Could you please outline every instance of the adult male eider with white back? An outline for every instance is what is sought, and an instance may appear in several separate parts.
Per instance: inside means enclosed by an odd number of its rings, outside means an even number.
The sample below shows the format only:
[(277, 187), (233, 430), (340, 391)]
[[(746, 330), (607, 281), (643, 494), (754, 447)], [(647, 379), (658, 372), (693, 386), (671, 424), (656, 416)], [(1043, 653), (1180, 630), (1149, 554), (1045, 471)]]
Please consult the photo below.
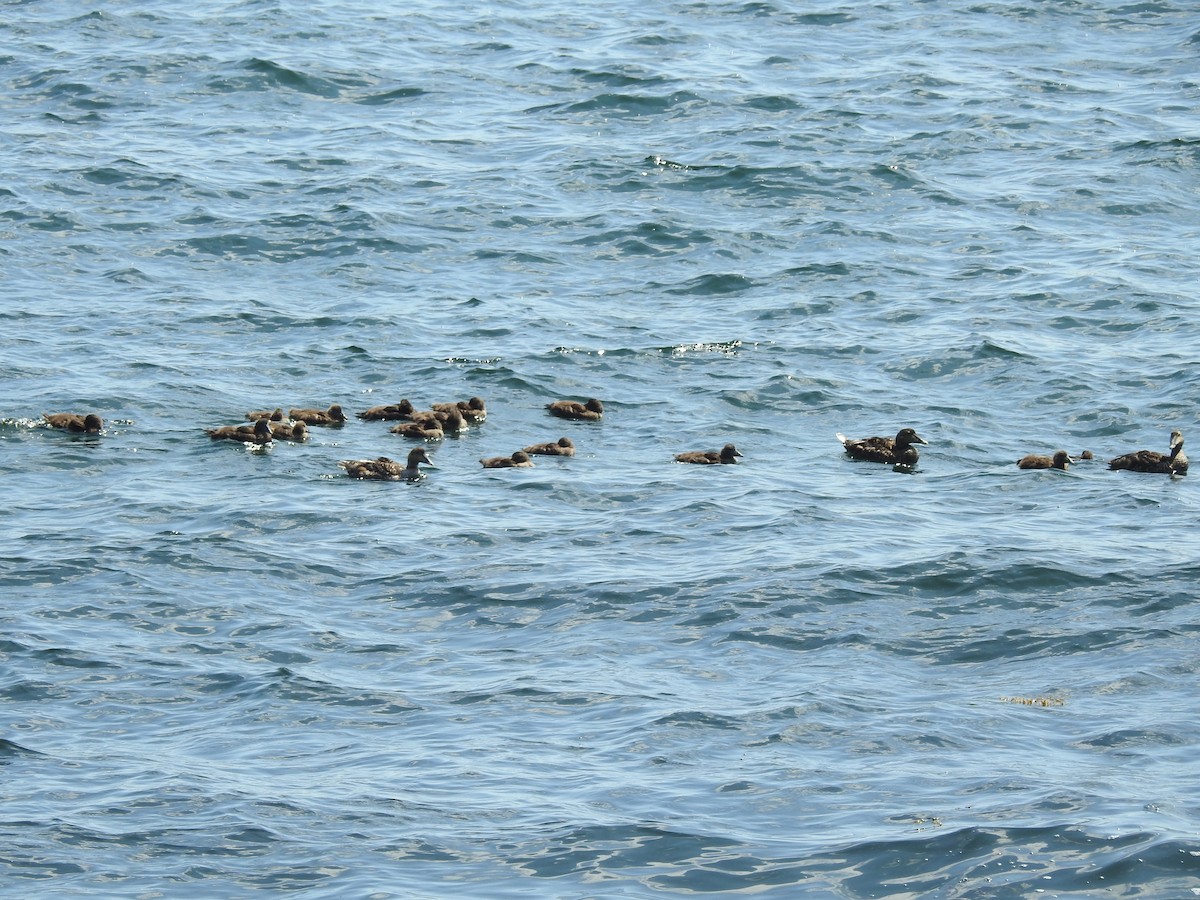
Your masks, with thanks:
[(914, 429), (906, 427), (900, 430), (894, 438), (880, 437), (871, 437), (859, 439), (850, 439), (840, 433), (836, 434), (837, 439), (841, 442), (847, 454), (855, 459), (908, 467), (915, 466), (920, 456), (914, 444), (927, 445), (927, 441), (918, 436)]
[(1170, 452), (1165, 454), (1149, 450), (1141, 450), (1122, 455), (1111, 460), (1108, 468), (1115, 470), (1123, 469), (1137, 472), (1170, 474), (1175, 475), (1186, 475), (1188, 468), (1188, 460), (1183, 451), (1184, 440), (1180, 430), (1172, 430), (1170, 440)]

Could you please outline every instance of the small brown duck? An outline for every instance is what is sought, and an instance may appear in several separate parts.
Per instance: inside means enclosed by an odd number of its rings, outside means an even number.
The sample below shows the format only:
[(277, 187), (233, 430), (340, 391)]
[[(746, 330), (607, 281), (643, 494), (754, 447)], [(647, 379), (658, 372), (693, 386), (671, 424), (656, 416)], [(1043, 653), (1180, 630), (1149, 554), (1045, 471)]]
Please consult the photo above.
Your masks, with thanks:
[(434, 411), (445, 411), (451, 408), (457, 408), (467, 422), (476, 424), (485, 420), (487, 416), (486, 405), (483, 399), (477, 396), (451, 403), (438, 403), (433, 405)]
[(267, 419), (260, 419), (252, 425), (246, 424), (219, 427), (205, 430), (209, 437), (214, 440), (230, 440), (263, 445), (273, 441), (271, 422)]
[(406, 397), (395, 404), (375, 406), (363, 411), (356, 413), (358, 418), (369, 421), (392, 421), (408, 419), (414, 411), (414, 406)]
[(99, 415), (92, 413), (87, 414), (65, 413), (43, 413), (43, 419), (52, 427), (75, 433), (98, 434), (103, 428), (103, 421)]
[(334, 404), (324, 410), (300, 408), (292, 408), (288, 414), (291, 419), (305, 422), (309, 426), (317, 425), (322, 426), (339, 426), (344, 424), (347, 420), (340, 405)]
[(298, 421), (291, 423), (267, 420), (274, 439), (296, 442), (303, 442), (307, 440), (309, 434), (307, 424), (303, 421)]
[(842, 443), (846, 453), (854, 459), (911, 467), (917, 463), (919, 454), (914, 444), (928, 444), (911, 428), (900, 429), (895, 438), (871, 437), (860, 439), (849, 439), (840, 433), (835, 436)]
[(677, 462), (706, 465), (721, 464), (736, 464), (737, 458), (743, 456), (732, 443), (728, 443), (719, 451), (690, 451), (678, 454), (674, 457)]
[(1066, 451), (1058, 450), (1051, 456), (1035, 454), (1029, 454), (1018, 460), (1017, 466), (1022, 469), (1059, 469), (1064, 471), (1068, 470), (1070, 462), (1075, 462)]
[(261, 410), (246, 412), (246, 419), (251, 422), (261, 419), (265, 419), (275, 422), (282, 422), (285, 418), (282, 408), (277, 408), (272, 411)]
[(605, 410), (600, 400), (593, 398), (583, 403), (577, 401), (561, 400), (547, 404), (547, 408), (551, 415), (567, 419), (585, 421), (599, 421), (602, 417)]
[(415, 481), (425, 476), (419, 469), (419, 463), (433, 464), (423, 447), (417, 447), (409, 452), (406, 467), (387, 457), (380, 457), (376, 459), (342, 461), (338, 463), (350, 477), (360, 479), (389, 480), (402, 480)]
[(439, 421), (435, 418), (423, 418), (413, 421), (401, 422), (391, 427), (388, 431), (406, 437), (423, 440), (441, 440), (444, 436), (444, 432)]
[(526, 451), (520, 450), (512, 454), (511, 457), (499, 457), (485, 458), (480, 460), (482, 467), (489, 468), (532, 467), (535, 465)]
[(1172, 430), (1170, 438), (1169, 453), (1165, 454), (1149, 450), (1141, 450), (1122, 455), (1110, 461), (1109, 468), (1113, 470), (1122, 469), (1139, 472), (1178, 475), (1186, 475), (1188, 468), (1188, 460), (1183, 451), (1184, 440), (1180, 430)]
[(447, 433), (457, 433), (469, 429), (468, 421), (459, 408), (451, 407), (447, 409), (434, 409), (433, 413), (440, 424), (443, 431)]
[(571, 457), (575, 456), (575, 446), (569, 437), (564, 436), (555, 442), (549, 442), (532, 445), (524, 448), (524, 453), (535, 455), (560, 456)]

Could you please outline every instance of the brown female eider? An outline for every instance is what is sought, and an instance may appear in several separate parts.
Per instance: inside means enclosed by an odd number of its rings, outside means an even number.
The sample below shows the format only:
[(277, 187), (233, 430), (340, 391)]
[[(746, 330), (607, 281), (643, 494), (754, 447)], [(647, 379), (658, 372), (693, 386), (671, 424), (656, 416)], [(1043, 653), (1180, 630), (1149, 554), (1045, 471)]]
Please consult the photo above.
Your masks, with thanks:
[(1170, 452), (1166, 454), (1148, 450), (1141, 450), (1120, 456), (1110, 461), (1109, 468), (1115, 470), (1123, 469), (1133, 471), (1149, 473), (1162, 473), (1176, 475), (1186, 475), (1188, 468), (1188, 460), (1183, 451), (1184, 440), (1181, 431), (1173, 430), (1170, 439)]
[(304, 421), (297, 421), (293, 423), (279, 422), (267, 420), (273, 437), (276, 439), (295, 442), (302, 442), (308, 439), (308, 427)]
[(1022, 469), (1048, 469), (1053, 468), (1066, 471), (1073, 460), (1066, 451), (1060, 450), (1054, 452), (1053, 457), (1036, 454), (1028, 454), (1019, 460), (1016, 465)]
[(575, 453), (575, 446), (569, 437), (564, 436), (555, 442), (549, 442), (532, 445), (524, 448), (524, 453), (536, 455), (563, 456), (572, 457)]
[(340, 405), (334, 403), (326, 410), (298, 408), (294, 408), (289, 411), (289, 417), (294, 420), (304, 421), (308, 425), (335, 426), (344, 424), (347, 420)]
[(736, 464), (737, 459), (743, 455), (730, 443), (724, 446), (721, 451), (690, 451), (674, 455), (675, 460), (682, 463), (687, 463), (708, 465), (719, 464)]
[(103, 429), (103, 421), (99, 415), (92, 413), (87, 414), (63, 413), (43, 413), (44, 420), (53, 427), (76, 433), (98, 434)]
[(355, 414), (358, 418), (370, 421), (390, 421), (407, 419), (414, 411), (414, 406), (406, 397), (395, 404), (375, 406)]
[(593, 398), (583, 403), (577, 401), (561, 400), (547, 404), (547, 408), (551, 415), (567, 419), (585, 421), (599, 421), (602, 417), (605, 410), (600, 400)]
[(417, 447), (410, 451), (407, 458), (407, 466), (403, 466), (399, 463), (384, 456), (373, 460), (348, 460), (337, 463), (350, 477), (360, 479), (391, 480), (406, 480), (413, 481), (425, 476), (419, 469), (419, 463), (433, 464), (423, 447)]
[(283, 421), (285, 417), (281, 408), (277, 408), (272, 411), (259, 410), (247, 412), (245, 416), (247, 420), (252, 422), (261, 419), (266, 419), (270, 421), (277, 422)]
[(444, 432), (437, 420), (422, 419), (418, 421), (401, 422), (391, 427), (388, 431), (406, 437), (423, 440), (441, 440), (444, 436)]
[(436, 411), (446, 411), (452, 408), (456, 408), (467, 422), (476, 423), (483, 422), (487, 418), (486, 406), (483, 399), (477, 396), (451, 403), (435, 403), (432, 408)]
[(480, 460), (481, 465), (486, 468), (532, 467), (535, 466), (527, 452), (520, 450), (513, 453), (511, 457), (499, 457), (485, 458)]
[(899, 430), (895, 438), (871, 437), (860, 439), (849, 439), (839, 432), (836, 436), (842, 443), (846, 453), (855, 459), (904, 466), (912, 466), (917, 463), (919, 456), (914, 444), (927, 444), (911, 427)]
[(231, 440), (245, 443), (264, 444), (270, 443), (273, 438), (271, 424), (268, 419), (260, 419), (252, 425), (246, 424), (206, 429), (206, 432), (212, 440)]

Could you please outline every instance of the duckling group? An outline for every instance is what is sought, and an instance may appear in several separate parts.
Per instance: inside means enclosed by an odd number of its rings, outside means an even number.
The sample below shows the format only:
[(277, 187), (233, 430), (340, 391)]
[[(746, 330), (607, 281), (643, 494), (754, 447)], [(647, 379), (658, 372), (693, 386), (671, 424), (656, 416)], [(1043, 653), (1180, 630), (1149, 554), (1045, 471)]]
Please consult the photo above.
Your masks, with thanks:
[[(481, 397), (464, 400), (433, 404), (429, 410), (418, 410), (407, 398), (393, 404), (378, 405), (355, 414), (364, 421), (396, 421), (390, 432), (422, 441), (440, 440), (448, 434), (457, 434), (487, 419), (486, 404)], [(249, 411), (243, 423), (204, 429), (209, 438), (265, 446), (276, 440), (303, 442), (308, 439), (310, 426), (339, 427), (348, 422), (341, 405), (333, 404), (326, 409), (300, 408)], [(904, 427), (893, 437), (877, 436), (853, 439), (837, 432), (836, 437), (848, 457), (910, 470), (920, 460), (917, 445), (929, 445), (912, 427)], [(1166, 453), (1145, 449), (1123, 454), (1109, 460), (1109, 469), (1180, 476), (1187, 474), (1188, 464), (1181, 430), (1172, 430)], [(384, 480), (416, 480), (424, 476), (418, 466), (433, 464), (423, 445), (409, 451), (405, 465), (384, 456), (374, 459), (341, 461), (337, 464), (352, 478)], [(532, 455), (572, 457), (576, 446), (568, 436), (552, 441), (530, 445), (507, 456), (486, 457), (479, 461), (484, 468), (532, 468)], [(605, 411), (601, 401), (594, 398), (585, 401), (557, 400), (546, 404), (547, 412), (554, 417), (583, 422), (601, 422)], [(103, 431), (103, 420), (95, 413), (43, 413), (43, 418), (49, 426), (78, 434), (98, 435)], [(731, 442), (719, 450), (684, 451), (673, 456), (676, 462), (705, 465), (735, 464), (742, 455)], [(1020, 469), (1067, 469), (1071, 463), (1094, 458), (1088, 450), (1075, 459), (1062, 449), (1050, 455), (1028, 454), (1016, 462)]]

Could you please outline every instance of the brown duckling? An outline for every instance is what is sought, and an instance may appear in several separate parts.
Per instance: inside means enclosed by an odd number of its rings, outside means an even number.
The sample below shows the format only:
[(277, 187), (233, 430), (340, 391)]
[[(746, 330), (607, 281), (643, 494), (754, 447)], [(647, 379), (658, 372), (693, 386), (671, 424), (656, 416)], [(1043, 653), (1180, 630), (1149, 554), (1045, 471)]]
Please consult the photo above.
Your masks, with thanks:
[(245, 443), (264, 444), (270, 443), (273, 438), (271, 424), (268, 419), (261, 419), (252, 424), (245, 424), (206, 429), (206, 432), (212, 440), (231, 440)]
[(836, 437), (842, 443), (846, 453), (855, 459), (904, 466), (913, 466), (918, 462), (919, 454), (914, 444), (928, 444), (911, 428), (900, 429), (895, 438), (879, 437), (871, 437), (860, 439), (849, 439), (839, 432)]
[(561, 400), (547, 404), (547, 408), (551, 415), (567, 419), (586, 421), (599, 421), (602, 417), (605, 410), (600, 400), (593, 398), (583, 403), (577, 401)]
[(272, 411), (261, 410), (246, 412), (246, 419), (252, 422), (261, 419), (265, 419), (275, 422), (282, 422), (285, 418), (282, 408), (277, 408)]
[(294, 420), (303, 421), (308, 425), (333, 426), (343, 425), (347, 420), (340, 405), (334, 404), (325, 410), (301, 408), (294, 408), (289, 411), (289, 417)]
[(446, 411), (452, 408), (456, 408), (467, 422), (476, 424), (485, 420), (487, 415), (485, 401), (477, 396), (451, 403), (437, 403), (432, 405), (435, 411)]
[(387, 420), (385, 421), (403, 420), (409, 418), (414, 411), (414, 406), (406, 397), (395, 404), (375, 406), (356, 414), (358, 418), (370, 421)]
[(526, 451), (520, 450), (512, 454), (511, 457), (499, 457), (485, 458), (480, 460), (482, 466), (486, 468), (533, 467), (534, 464)]
[(1073, 460), (1066, 451), (1059, 450), (1054, 453), (1053, 457), (1036, 454), (1029, 454), (1023, 457), (1017, 462), (1017, 466), (1022, 469), (1048, 469), (1053, 468), (1066, 471)]
[(1149, 450), (1141, 450), (1122, 455), (1110, 461), (1109, 468), (1115, 470), (1121, 469), (1149, 473), (1161, 473), (1175, 475), (1186, 475), (1188, 468), (1188, 460), (1183, 451), (1184, 440), (1180, 430), (1172, 430), (1170, 438), (1169, 453), (1165, 454)]
[(575, 446), (570, 438), (565, 436), (554, 442), (549, 442), (532, 445), (524, 448), (526, 454), (571, 457), (575, 455)]
[(349, 477), (361, 479), (390, 480), (406, 480), (413, 481), (425, 476), (419, 469), (419, 463), (433, 464), (423, 447), (417, 447), (409, 452), (406, 467), (388, 457), (380, 457), (376, 459), (340, 461), (338, 465), (343, 468)]
[(308, 426), (303, 420), (292, 423), (271, 421), (267, 420), (273, 437), (276, 439), (295, 442), (302, 442), (308, 439)]
[(103, 428), (103, 421), (99, 415), (92, 413), (85, 414), (67, 413), (43, 413), (44, 420), (53, 427), (75, 433), (98, 434)]
[(706, 465), (721, 464), (736, 464), (737, 458), (743, 456), (732, 443), (728, 443), (719, 451), (689, 451), (675, 455), (675, 460), (682, 463), (702, 464)]
[(444, 436), (444, 432), (439, 421), (433, 417), (398, 423), (390, 428), (389, 432), (411, 438), (425, 440), (441, 440)]

